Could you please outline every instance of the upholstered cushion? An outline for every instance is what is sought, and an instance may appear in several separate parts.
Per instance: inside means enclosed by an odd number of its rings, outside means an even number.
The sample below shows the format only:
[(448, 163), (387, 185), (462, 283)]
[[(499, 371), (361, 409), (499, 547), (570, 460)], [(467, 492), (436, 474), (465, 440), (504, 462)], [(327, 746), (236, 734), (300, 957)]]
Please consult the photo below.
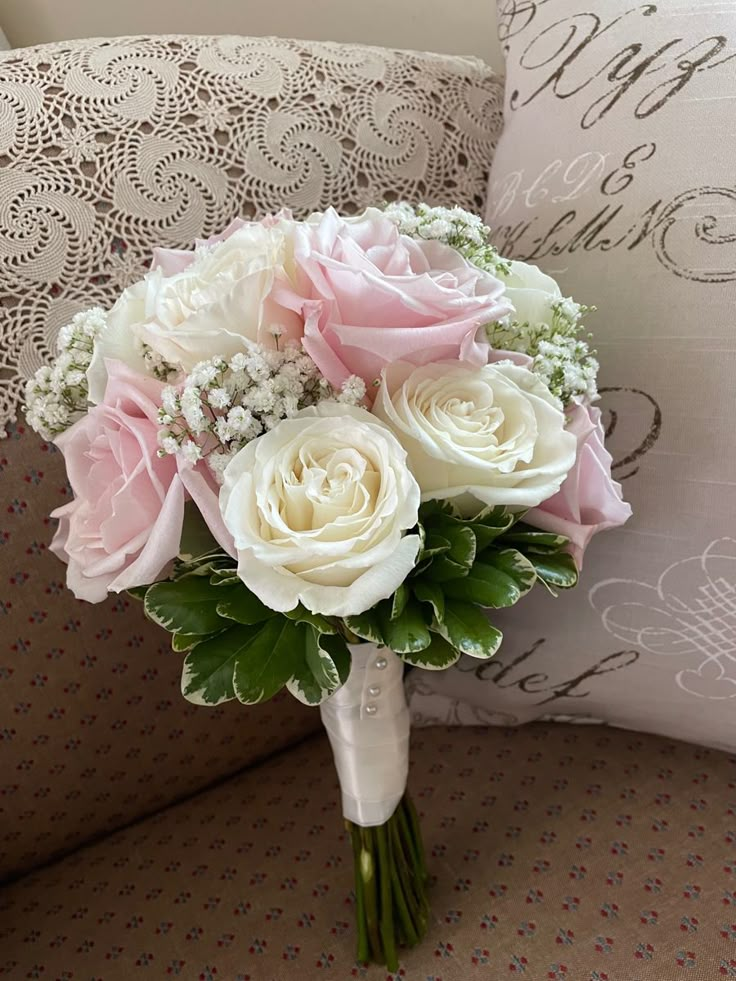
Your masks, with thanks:
[[(434, 884), (431, 891), (434, 920), (424, 946), (402, 956), (402, 970), (389, 981), (493, 981), (520, 976), (536, 981), (669, 981), (735, 976), (736, 960), (735, 761), (717, 752), (618, 731), (556, 726), (532, 726), (521, 729), (434, 729), (415, 734), (410, 782), (422, 819)], [(324, 736), (318, 736), (224, 783), (28, 877), (0, 893), (0, 973), (11, 978), (102, 978), (106, 981), (175, 976), (194, 981), (284, 981), (291, 978), (387, 979), (386, 969), (367, 969), (355, 963), (351, 900), (352, 860), (341, 823), (333, 764)]]
[[(19, 406), (23, 380), (51, 355), (57, 330), (82, 306), (110, 305), (121, 289), (143, 272), (154, 246), (189, 246), (196, 237), (220, 231), (235, 215), (257, 215), (289, 206), (299, 215), (330, 204), (346, 212), (397, 194), (482, 208), (487, 171), (501, 122), (501, 85), (490, 70), (474, 60), (341, 45), (230, 37), (167, 37), (70, 42), (10, 52), (0, 60), (0, 432)], [(214, 710), (194, 709), (179, 693), (181, 657), (169, 652), (166, 634), (146, 623), (137, 605), (123, 596), (95, 608), (76, 602), (64, 588), (64, 566), (46, 552), (52, 531), (47, 514), (67, 497), (60, 457), (18, 423), (0, 448), (0, 875), (21, 870), (210, 783), (319, 726), (319, 718), (289, 699), (252, 711), (230, 705)]]
[[(557, 600), (541, 593), (495, 618), (507, 637), (499, 657), (485, 667), (467, 662), (443, 676), (425, 676), (413, 703), (416, 716), (452, 719), (460, 702), (472, 723), (484, 718), (524, 721), (546, 715), (579, 716), (736, 749), (736, 396), (736, 136), (736, 7), (732, 4), (632, 3), (628, 0), (557, 0), (553, 3), (516, 4), (499, 2), (499, 24), (507, 54), (506, 122), (492, 169), (487, 217), (502, 252), (537, 263), (579, 301), (599, 308), (588, 320), (601, 361), (602, 405), (617, 476), (635, 513), (623, 530), (599, 535), (587, 552), (580, 587)], [(443, 694), (444, 707), (425, 693)]]

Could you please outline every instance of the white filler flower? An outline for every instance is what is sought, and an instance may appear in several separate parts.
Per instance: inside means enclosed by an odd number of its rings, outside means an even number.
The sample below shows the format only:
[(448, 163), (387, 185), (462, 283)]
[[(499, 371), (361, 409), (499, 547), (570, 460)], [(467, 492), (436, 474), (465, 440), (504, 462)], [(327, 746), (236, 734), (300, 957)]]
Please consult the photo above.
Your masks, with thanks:
[(413, 569), (420, 544), (418, 534), (405, 534), (417, 524), (420, 491), (406, 464), (406, 453), (390, 431), (362, 408), (324, 401), (284, 421), (237, 453), (226, 468), (219, 502), (225, 524), (233, 536), (238, 555), (238, 574), (243, 581), (271, 610), (289, 611), (301, 602), (310, 612), (338, 616), (357, 615), (391, 595)]
[(453, 498), (465, 516), (471, 516), (487, 504), (526, 508), (537, 506), (557, 492), (576, 459), (576, 437), (565, 430), (565, 417), (558, 401), (531, 371), (506, 361), (477, 368), (449, 361), (416, 368), (399, 362), (385, 369), (373, 410), (392, 429), (408, 453), (410, 467), (420, 486), (423, 500)]

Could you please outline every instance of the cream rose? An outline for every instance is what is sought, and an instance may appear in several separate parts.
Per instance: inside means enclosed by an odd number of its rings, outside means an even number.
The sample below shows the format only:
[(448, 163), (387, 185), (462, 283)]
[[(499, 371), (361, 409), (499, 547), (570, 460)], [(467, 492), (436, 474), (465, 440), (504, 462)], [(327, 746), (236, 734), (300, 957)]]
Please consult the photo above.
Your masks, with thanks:
[(223, 519), (236, 544), (239, 577), (267, 606), (278, 611), (290, 611), (300, 602), (311, 612), (344, 617), (361, 613), (392, 594), (413, 568), (420, 544), (418, 535), (405, 533), (417, 524), (420, 491), (406, 464), (406, 453), (391, 432), (364, 409), (331, 402), (306, 409), (246, 445), (225, 469), (220, 504)]
[(519, 261), (510, 261), (510, 273), (502, 278), (506, 285), (505, 297), (513, 304), (514, 311), (510, 316), (510, 320), (522, 323), (551, 325), (554, 315), (553, 306), (564, 298), (556, 281), (544, 273), (536, 266)]
[(104, 363), (107, 358), (121, 360), (136, 370), (143, 371), (142, 343), (149, 346), (162, 360), (189, 371), (199, 362), (217, 355), (226, 359), (249, 348), (252, 343), (274, 346), (273, 327), (280, 328), (281, 342), (289, 338), (301, 340), (304, 322), (299, 315), (275, 302), (271, 294), (275, 284), (289, 282), (294, 222), (284, 218), (270, 223), (235, 222), (222, 239), (203, 243), (197, 251), (157, 250), (154, 266), (142, 281), (125, 290), (109, 314), (108, 325), (96, 343), (93, 359), (87, 374), (91, 401), (100, 402), (106, 382)]
[(456, 362), (443, 362), (416, 368), (399, 362), (385, 369), (373, 410), (393, 431), (408, 453), (409, 465), (421, 489), (423, 500), (453, 498), (465, 516), (470, 516), (486, 504), (526, 508), (535, 507), (556, 493), (576, 459), (577, 438), (566, 430), (564, 412), (546, 387), (527, 369), (506, 361), (477, 368)]

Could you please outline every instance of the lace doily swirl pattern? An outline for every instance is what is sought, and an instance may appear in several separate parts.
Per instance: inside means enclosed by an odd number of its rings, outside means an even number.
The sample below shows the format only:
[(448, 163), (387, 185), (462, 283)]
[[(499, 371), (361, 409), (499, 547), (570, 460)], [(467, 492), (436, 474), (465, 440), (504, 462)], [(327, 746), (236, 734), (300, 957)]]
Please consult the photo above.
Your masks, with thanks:
[(331, 205), (347, 213), (396, 197), (457, 205), (483, 212), (487, 172), (502, 125), (503, 83), (489, 68), (474, 59), (269, 38), (173, 36), (68, 42), (9, 52), (0, 57), (0, 434), (19, 411), (24, 381), (54, 354), (56, 331), (84, 306), (109, 306), (122, 289), (145, 272), (153, 246), (188, 247), (196, 237), (216, 233), (237, 215), (254, 217), (289, 206), (298, 216)]

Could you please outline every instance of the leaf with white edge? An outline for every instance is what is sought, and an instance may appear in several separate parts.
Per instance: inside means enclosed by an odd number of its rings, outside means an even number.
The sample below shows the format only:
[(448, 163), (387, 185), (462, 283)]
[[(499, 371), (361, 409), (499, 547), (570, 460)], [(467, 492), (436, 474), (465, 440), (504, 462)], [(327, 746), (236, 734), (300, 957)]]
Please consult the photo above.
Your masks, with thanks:
[(215, 569), (212, 573), (210, 577), (211, 584), (215, 586), (239, 584), (241, 581), (236, 571), (231, 568), (225, 568), (221, 569)]
[(198, 557), (212, 554), (221, 549), (212, 535), (201, 513), (193, 501), (189, 501), (185, 504), (181, 538), (179, 549), (179, 556), (182, 561), (189, 562)]
[(430, 643), (425, 649), (416, 652), (399, 654), (403, 661), (413, 666), (431, 670), (444, 670), (452, 666), (460, 657), (460, 652), (437, 633), (432, 633)]
[(287, 611), (284, 615), (295, 622), (310, 624), (321, 634), (336, 634), (337, 628), (332, 622), (322, 615), (312, 613), (300, 604), (291, 611)]
[(480, 523), (493, 528), (509, 529), (513, 524), (519, 520), (519, 515), (516, 515), (502, 506), (487, 506), (470, 519), (474, 523)]
[(506, 541), (506, 527), (497, 527), (480, 523), (471, 522), (469, 526), (471, 527), (476, 537), (477, 547), (478, 554), (482, 552), (503, 536), (504, 544)]
[(459, 516), (459, 512), (451, 499), (435, 499), (424, 502), (420, 505), (419, 512), (419, 519), (421, 523), (426, 525), (439, 516), (446, 516), (455, 517)]
[(243, 584), (232, 586), (230, 590), (215, 590), (215, 596), (217, 600), (216, 610), (220, 616), (247, 625), (256, 624), (277, 615), (266, 606)]
[(452, 525), (443, 525), (441, 534), (450, 542), (451, 548), (445, 557), (449, 560), (458, 564), (469, 570), (472, 566), (476, 556), (476, 538), (471, 528), (460, 522), (456, 522)]
[(370, 642), (380, 645), (385, 645), (382, 631), (375, 610), (370, 610), (363, 613), (352, 616), (348, 616), (344, 618), (344, 623), (347, 629), (361, 639)]
[(126, 593), (136, 600), (143, 601), (151, 585), (143, 585), (127, 588)]
[(222, 591), (213, 587), (208, 578), (196, 576), (175, 581), (158, 582), (149, 588), (144, 599), (144, 608), (147, 616), (160, 626), (171, 632), (191, 634), (209, 634), (223, 628), (223, 621), (217, 611), (217, 605), (224, 599)]
[(431, 604), (435, 619), (441, 623), (444, 616), (445, 604), (444, 594), (441, 587), (438, 584), (427, 579), (419, 579), (412, 586), (413, 592), (418, 600)]
[(329, 654), (338, 672), (339, 684), (341, 686), (347, 681), (351, 668), (351, 655), (346, 640), (339, 634), (332, 635), (324, 634), (319, 635), (319, 643), (322, 650)]
[(269, 699), (279, 692), (294, 675), (303, 659), (306, 627), (279, 616), (268, 620), (257, 628), (255, 636), (237, 651), (233, 681), (236, 696), (243, 704), (256, 704)]
[(286, 687), (290, 694), (299, 701), (308, 706), (318, 706), (331, 696), (331, 692), (320, 687), (305, 660), (297, 666), (292, 676), (286, 683)]
[(212, 637), (212, 634), (205, 635), (191, 634), (175, 634), (171, 635), (171, 647), (174, 652), (185, 652), (190, 650), (198, 644)]
[(308, 628), (305, 637), (305, 658), (313, 676), (320, 687), (331, 693), (337, 689), (340, 683), (337, 669), (329, 654), (320, 647), (319, 639), (320, 635), (312, 628)]
[(246, 648), (259, 631), (259, 627), (234, 626), (228, 630), (195, 646), (184, 659), (181, 687), (183, 696), (194, 704), (215, 706), (236, 697), (233, 681), (236, 661), (241, 651)]
[(535, 529), (527, 525), (519, 523), (508, 531), (504, 537), (504, 543), (512, 544), (516, 542), (529, 546), (537, 546), (560, 549), (567, 545), (569, 540), (564, 536)]
[(434, 557), (443, 553), (449, 552), (451, 545), (447, 539), (433, 531), (427, 533), (424, 545), (419, 554), (418, 561), (422, 562), (426, 559)]
[(454, 580), (460, 579), (469, 573), (468, 567), (449, 558), (449, 553), (441, 555), (434, 559), (424, 574), (424, 578), (428, 578), (436, 582), (444, 583)]
[(522, 593), (514, 578), (503, 571), (485, 563), (476, 562), (468, 575), (463, 578), (446, 582), (444, 586), (445, 597), (473, 603), (490, 608), (500, 608), (512, 606), (521, 598)]
[(402, 615), (410, 597), (409, 590), (404, 582), (397, 589), (392, 598), (392, 605), (390, 617), (393, 621)]
[[(350, 655), (346, 642), (338, 635), (322, 634), (310, 627), (306, 631), (304, 657), (287, 683), (286, 687), (295, 698), (307, 705), (319, 705), (334, 693), (347, 679), (350, 669)], [(330, 684), (323, 684), (326, 679)]]
[(397, 654), (403, 654), (422, 650), (429, 645), (431, 638), (421, 605), (414, 600), (410, 600), (401, 616), (393, 621), (390, 616), (390, 603), (386, 602), (379, 604), (377, 610), (382, 632), (386, 645)]
[(554, 594), (555, 589), (566, 589), (574, 587), (578, 583), (579, 573), (573, 557), (567, 553), (561, 553), (545, 557), (530, 554), (529, 559), (542, 583)]
[(511, 548), (489, 553), (484, 556), (484, 562), (500, 570), (513, 578), (519, 588), (521, 597), (530, 591), (537, 580), (537, 574), (533, 562), (515, 549)]
[(489, 658), (498, 650), (503, 638), (501, 631), (491, 625), (482, 611), (478, 606), (457, 600), (446, 600), (444, 621), (433, 626), (455, 649), (472, 657), (481, 658)]

